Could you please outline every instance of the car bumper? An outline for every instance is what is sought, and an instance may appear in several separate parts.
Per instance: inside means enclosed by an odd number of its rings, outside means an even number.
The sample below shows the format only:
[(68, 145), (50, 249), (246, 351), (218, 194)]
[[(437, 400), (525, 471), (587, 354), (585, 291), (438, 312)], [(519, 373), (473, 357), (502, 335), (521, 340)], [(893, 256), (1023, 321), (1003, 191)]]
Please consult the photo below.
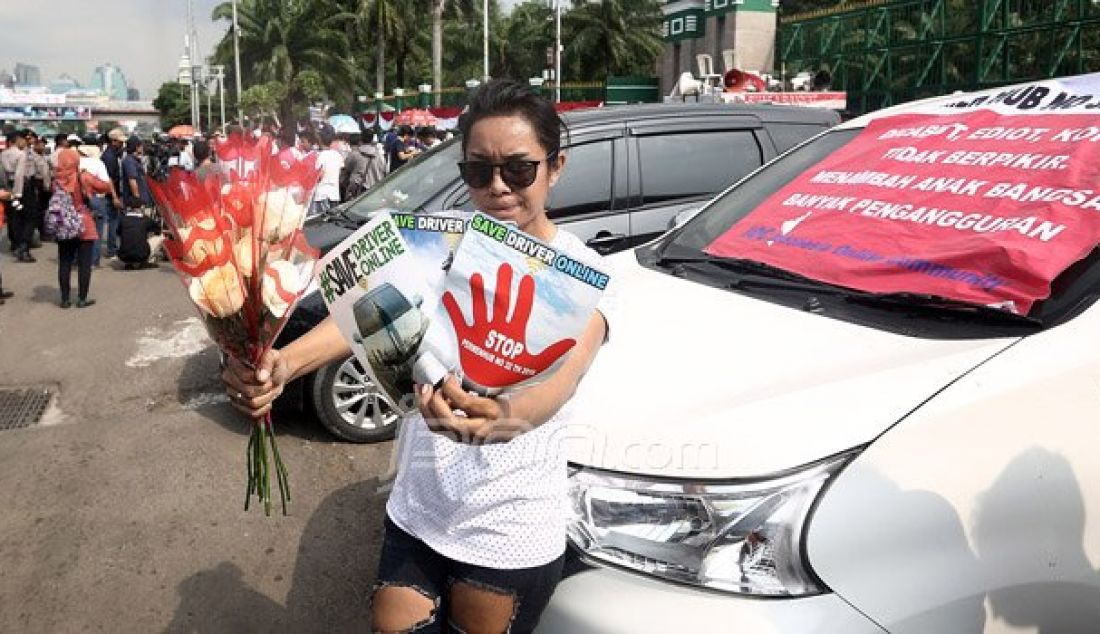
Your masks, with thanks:
[(747, 598), (697, 590), (613, 569), (597, 568), (580, 572), (561, 581), (542, 617), (537, 630), (539, 634), (615, 633), (620, 632), (635, 634), (700, 631), (749, 632), (756, 634), (885, 634), (885, 630), (880, 628), (833, 593), (797, 599), (769, 599)]

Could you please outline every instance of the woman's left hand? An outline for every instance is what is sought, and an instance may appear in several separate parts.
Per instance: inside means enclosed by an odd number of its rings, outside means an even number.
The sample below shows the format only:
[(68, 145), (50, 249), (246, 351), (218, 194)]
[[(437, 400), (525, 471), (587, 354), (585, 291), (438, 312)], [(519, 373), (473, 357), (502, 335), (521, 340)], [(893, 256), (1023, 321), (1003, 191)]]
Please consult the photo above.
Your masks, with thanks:
[(470, 444), (486, 444), (507, 442), (527, 430), (529, 426), (510, 417), (508, 400), (482, 397), (464, 391), (459, 380), (450, 374), (439, 389), (427, 385), (417, 385), (419, 409), (429, 428), (458, 442)]

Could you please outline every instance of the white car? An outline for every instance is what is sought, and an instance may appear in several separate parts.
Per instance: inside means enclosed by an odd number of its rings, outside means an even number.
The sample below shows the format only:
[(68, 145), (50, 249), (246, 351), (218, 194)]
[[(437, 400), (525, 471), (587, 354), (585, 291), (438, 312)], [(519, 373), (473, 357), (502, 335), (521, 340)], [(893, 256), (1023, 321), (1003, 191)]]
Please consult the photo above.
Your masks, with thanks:
[[(571, 404), (579, 421), (565, 438), (570, 456), (570, 565), (539, 625), (542, 634), (590, 632), (913, 633), (1100, 632), (1100, 181), (1100, 78), (1098, 74), (928, 100), (875, 113), (827, 131), (764, 166), (721, 195), (686, 223), (636, 251), (611, 256), (618, 293), (610, 336)], [(914, 207), (883, 210), (901, 199)]]

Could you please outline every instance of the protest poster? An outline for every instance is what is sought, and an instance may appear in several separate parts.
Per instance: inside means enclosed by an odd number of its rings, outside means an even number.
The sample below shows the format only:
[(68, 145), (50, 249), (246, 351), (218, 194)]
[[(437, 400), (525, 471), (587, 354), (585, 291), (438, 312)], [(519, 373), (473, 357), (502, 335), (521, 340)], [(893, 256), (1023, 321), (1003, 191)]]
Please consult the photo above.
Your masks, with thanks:
[(704, 249), (712, 255), (753, 259), (840, 286), (876, 293), (917, 292), (1026, 314), (1034, 303), (1049, 296), (1051, 281), (1100, 243), (1100, 74), (963, 96), (957, 100), (875, 120), (854, 139), (785, 186)]
[(413, 369), (424, 350), (421, 345), (442, 290), (446, 269), (467, 221), (463, 217), (378, 213), (322, 259), (318, 268), (318, 282), (322, 297), (342, 334), (378, 389), (390, 405), (403, 414), (415, 408)]
[[(610, 279), (607, 273), (578, 253), (567, 253), (484, 214), (475, 213), (447, 272), (443, 293), (428, 338), (434, 342), (433, 347), (457, 352), (458, 364), (448, 369), (461, 377), (465, 388), (484, 394), (494, 394), (508, 388), (536, 382), (555, 369), (581, 336)], [(429, 380), (443, 377), (437, 374)]]

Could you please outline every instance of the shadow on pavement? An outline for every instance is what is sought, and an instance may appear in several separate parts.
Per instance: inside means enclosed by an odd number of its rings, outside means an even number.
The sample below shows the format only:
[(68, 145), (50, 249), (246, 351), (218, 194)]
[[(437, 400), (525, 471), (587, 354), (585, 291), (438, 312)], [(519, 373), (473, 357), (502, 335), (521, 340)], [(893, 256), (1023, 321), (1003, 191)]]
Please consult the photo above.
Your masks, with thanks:
[[(246, 418), (227, 402), (221, 376), (220, 360), (216, 348), (212, 346), (200, 352), (186, 357), (177, 384), (177, 399), (183, 407), (194, 411), (203, 417), (243, 436), (249, 433), (250, 427)], [(284, 434), (310, 441), (328, 442), (333, 440), (311, 414), (303, 411), (299, 404), (288, 398), (278, 400), (273, 413), (273, 417), (277, 434)]]
[(56, 286), (38, 285), (33, 288), (30, 298), (31, 302), (41, 303), (58, 304), (60, 301), (60, 289)]
[(386, 494), (379, 492), (379, 479), (373, 478), (335, 491), (322, 502), (307, 523), (300, 540), (290, 589), (284, 606), (253, 589), (244, 582), (242, 571), (234, 564), (227, 561), (187, 578), (177, 586), (180, 603), (165, 633), (202, 632), (359, 632), (368, 629), (368, 593), (373, 581), (381, 542)]

